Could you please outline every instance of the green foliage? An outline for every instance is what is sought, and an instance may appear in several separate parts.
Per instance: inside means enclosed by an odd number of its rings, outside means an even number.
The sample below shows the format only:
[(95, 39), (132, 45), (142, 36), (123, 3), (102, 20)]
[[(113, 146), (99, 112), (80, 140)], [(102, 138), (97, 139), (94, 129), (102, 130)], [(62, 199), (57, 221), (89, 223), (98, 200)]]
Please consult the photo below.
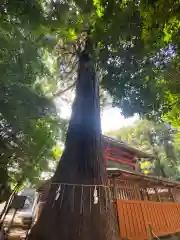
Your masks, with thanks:
[(58, 160), (59, 160), (62, 154), (62, 149), (57, 145), (55, 146), (54, 147), (52, 151), (52, 153), (53, 159)]
[(145, 161), (147, 160), (143, 161), (140, 163), (140, 168), (142, 172), (146, 175), (150, 174), (152, 171), (152, 163), (149, 161)]
[[(179, 48), (180, 44), (178, 35), (179, 29), (179, 11), (180, 5), (178, 1), (144, 1), (128, 0), (124, 1), (108, 0), (93, 0), (84, 1), (80, 0), (70, 1), (37, 1), (28, 0), (24, 1), (3, 1), (1, 5), (0, 20), (0, 41), (1, 45), (0, 54), (0, 83), (0, 104), (1, 150), (2, 154), (1, 161), (12, 165), (18, 162), (18, 168), (22, 170), (25, 166), (29, 169), (43, 170), (47, 160), (52, 153), (52, 146), (56, 145), (55, 137), (59, 126), (65, 130), (67, 125), (65, 121), (59, 121), (56, 114), (56, 110), (50, 97), (62, 90), (62, 86), (70, 88), (75, 80), (79, 53), (83, 48), (87, 33), (89, 34), (94, 47), (93, 57), (101, 77), (101, 87), (110, 94), (113, 100), (113, 104), (121, 108), (122, 112), (125, 116), (132, 116), (135, 112), (160, 121), (165, 120), (176, 127), (180, 125), (179, 98)], [(152, 148), (146, 134), (135, 133), (130, 130), (130, 134), (137, 135), (145, 143), (142, 150)], [(167, 153), (160, 159), (166, 159)], [(25, 162), (31, 162), (29, 168)], [(7, 170), (6, 164), (2, 166)]]
[(175, 178), (179, 173), (179, 168), (180, 164), (179, 160), (180, 148), (179, 142), (177, 139), (176, 134), (177, 130), (173, 129), (166, 125), (162, 124), (155, 124), (154, 122), (146, 120), (139, 120), (132, 125), (133, 126), (123, 127), (118, 130), (106, 134), (110, 136), (116, 136), (118, 140), (123, 141), (127, 143), (131, 146), (141, 150), (148, 153), (155, 155), (155, 159), (150, 165), (150, 161), (144, 160), (140, 163), (141, 170), (146, 174), (150, 174), (148, 173), (154, 174), (160, 176), (165, 175), (166, 177)]
[[(55, 42), (53, 39), (49, 40), (45, 34), (50, 33), (51, 20), (47, 18), (47, 10), (43, 1), (5, 1), (1, 3), (0, 12), (0, 45), (1, 43), (0, 55), (0, 126), (0, 198), (4, 199), (5, 193), (9, 190), (10, 186), (20, 180), (28, 180), (31, 182), (35, 181), (42, 171), (48, 170), (48, 161), (52, 159), (52, 148), (63, 138), (67, 123), (58, 117), (54, 103), (48, 96), (52, 96), (51, 89), (51, 85), (53, 81), (52, 72), (47, 63), (47, 59), (53, 49)], [(43, 87), (48, 84), (48, 91)], [(50, 23), (48, 27), (46, 23)], [(61, 127), (62, 133), (60, 131)]]
[[(87, 33), (90, 28), (90, 34), (94, 47), (94, 59), (101, 73), (101, 87), (109, 93), (113, 100), (113, 104), (121, 108), (122, 112), (125, 116), (131, 116), (136, 113), (161, 121), (163, 116), (168, 121), (175, 125), (173, 118), (175, 111), (179, 117), (179, 101), (169, 101), (170, 98), (179, 98), (179, 40), (178, 36), (179, 26), (179, 15), (178, 11), (180, 4), (176, 1), (138, 1), (119, 1), (111, 0), (81, 1), (77, 0), (72, 3), (68, 0), (66, 3), (55, 2), (56, 9), (54, 13), (55, 18), (54, 23), (54, 31), (59, 33), (57, 37), (61, 42), (60, 46), (64, 51), (55, 51), (61, 61), (58, 63), (66, 69), (72, 69), (76, 65), (72, 58), (67, 56), (67, 51), (78, 55), (79, 47), (83, 45), (84, 39), (81, 33)], [(65, 20), (62, 24), (62, 7), (67, 11), (64, 11)], [(63, 82), (67, 80), (66, 75), (63, 71), (64, 77), (61, 78)], [(75, 78), (68, 78), (70, 81)], [(57, 26), (61, 26), (60, 31)]]

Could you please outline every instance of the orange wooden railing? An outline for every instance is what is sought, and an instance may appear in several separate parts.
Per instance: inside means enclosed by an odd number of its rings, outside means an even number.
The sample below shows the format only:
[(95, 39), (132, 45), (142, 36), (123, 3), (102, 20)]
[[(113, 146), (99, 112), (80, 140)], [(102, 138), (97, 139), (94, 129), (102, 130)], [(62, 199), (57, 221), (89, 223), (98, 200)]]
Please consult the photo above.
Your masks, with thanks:
[(157, 236), (164, 236), (170, 234), (177, 233), (175, 232), (180, 232), (180, 204), (176, 203), (162, 203), (146, 201), (139, 201), (121, 200), (117, 200), (117, 208), (119, 221), (120, 233), (121, 237), (126, 238), (129, 240), (143, 240), (148, 239), (148, 225), (151, 224), (153, 233)]

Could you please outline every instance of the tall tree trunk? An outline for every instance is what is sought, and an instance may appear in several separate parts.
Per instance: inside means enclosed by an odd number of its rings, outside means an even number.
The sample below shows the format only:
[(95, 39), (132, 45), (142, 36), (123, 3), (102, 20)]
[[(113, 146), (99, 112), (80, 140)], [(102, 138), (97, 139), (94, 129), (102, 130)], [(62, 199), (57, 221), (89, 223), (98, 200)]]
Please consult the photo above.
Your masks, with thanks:
[[(107, 178), (102, 150), (101, 137), (100, 112), (99, 101), (99, 91), (94, 67), (90, 58), (92, 48), (89, 38), (86, 42), (85, 50), (81, 53), (79, 61), (78, 77), (76, 85), (76, 97), (72, 109), (72, 114), (70, 122), (65, 145), (65, 149), (53, 179), (47, 202), (37, 222), (34, 226), (29, 236), (28, 240), (109, 240), (119, 239), (116, 217), (114, 218), (112, 201), (110, 192), (107, 186)], [(59, 187), (59, 195), (56, 194)], [(96, 193), (98, 198), (95, 197)]]

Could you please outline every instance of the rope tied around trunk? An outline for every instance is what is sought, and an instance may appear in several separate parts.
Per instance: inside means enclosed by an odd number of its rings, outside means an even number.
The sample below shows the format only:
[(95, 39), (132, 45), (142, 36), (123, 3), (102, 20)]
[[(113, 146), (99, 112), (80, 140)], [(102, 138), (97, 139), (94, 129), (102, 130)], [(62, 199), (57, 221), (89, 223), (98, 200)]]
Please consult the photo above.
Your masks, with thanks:
[[(56, 188), (55, 196), (53, 201), (52, 208), (56, 206), (58, 201), (61, 204), (58, 204), (60, 210), (63, 203), (63, 201), (64, 195), (66, 190), (71, 191), (72, 211), (74, 210), (75, 202), (76, 201), (80, 202), (79, 203), (80, 213), (81, 213), (81, 215), (84, 210), (84, 204), (85, 198), (87, 202), (87, 195), (89, 199), (89, 213), (91, 213), (92, 205), (92, 204), (97, 205), (99, 204), (100, 212), (107, 211), (108, 209), (108, 205), (112, 203), (113, 201), (110, 187), (106, 185), (101, 185), (79, 184), (62, 183), (56, 182), (54, 182), (50, 184), (53, 185), (57, 185), (57, 190)], [(78, 201), (75, 197), (75, 193), (76, 195), (77, 191), (80, 191), (80, 198)], [(101, 200), (105, 202), (105, 204), (101, 204)], [(102, 196), (106, 196), (103, 199)], [(104, 190), (104, 195), (103, 193)]]
[(83, 187), (81, 186), (88, 187), (102, 187), (110, 189), (111, 188), (107, 185), (102, 185), (104, 184), (99, 185), (95, 184), (90, 185), (88, 184), (76, 184), (64, 183), (56, 182), (52, 182), (51, 185), (60, 185), (75, 186), (79, 186)]

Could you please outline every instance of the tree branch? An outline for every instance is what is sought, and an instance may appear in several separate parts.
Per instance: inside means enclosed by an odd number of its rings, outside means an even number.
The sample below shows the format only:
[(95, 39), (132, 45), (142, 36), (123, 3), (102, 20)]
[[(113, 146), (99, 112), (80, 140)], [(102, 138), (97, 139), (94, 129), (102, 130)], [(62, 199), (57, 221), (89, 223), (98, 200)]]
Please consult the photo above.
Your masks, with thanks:
[(54, 98), (59, 97), (66, 92), (74, 87), (75, 87), (76, 82), (76, 81), (72, 83), (74, 84), (72, 84), (65, 89), (61, 91), (59, 91), (53, 95)]

